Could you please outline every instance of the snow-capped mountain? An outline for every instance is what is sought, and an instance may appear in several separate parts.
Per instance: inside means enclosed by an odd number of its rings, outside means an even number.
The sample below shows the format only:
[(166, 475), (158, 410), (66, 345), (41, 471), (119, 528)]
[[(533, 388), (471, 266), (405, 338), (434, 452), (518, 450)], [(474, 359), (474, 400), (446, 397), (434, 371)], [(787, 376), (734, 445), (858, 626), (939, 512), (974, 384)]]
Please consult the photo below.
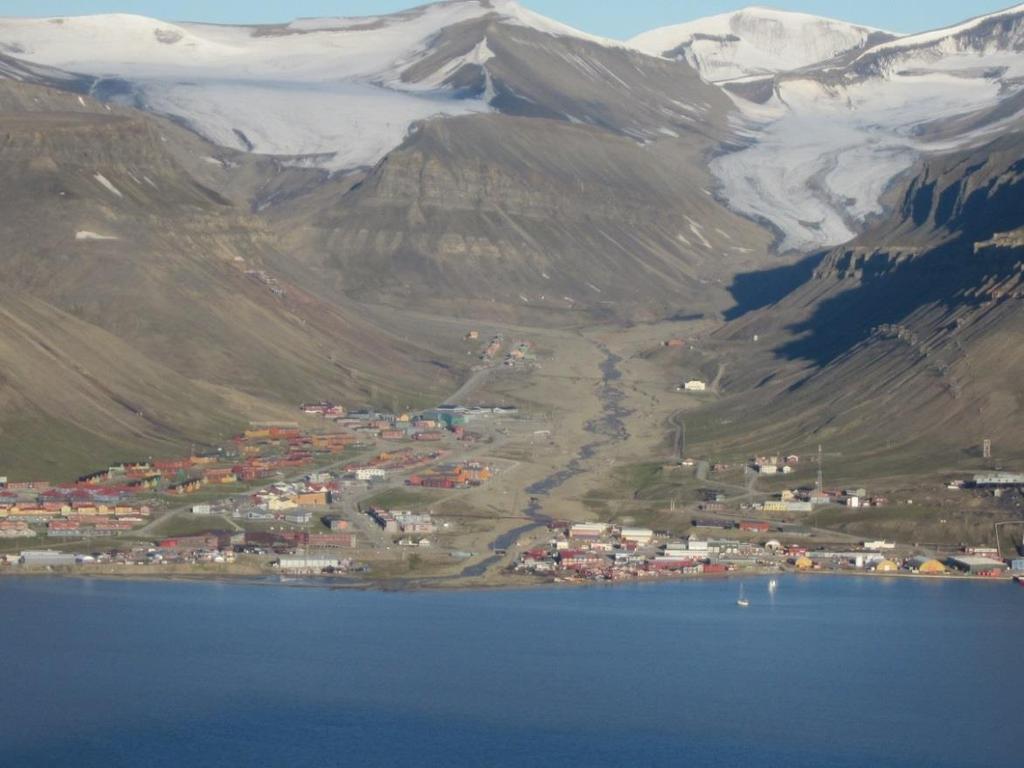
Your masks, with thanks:
[(440, 42), (458, 45), (460, 34), (481, 23), (493, 22), (620, 49), (624, 44), (579, 32), (527, 10), (512, 0), (447, 0), (385, 17), (305, 19), (288, 24), (256, 27), (177, 23), (124, 14), (42, 19), (0, 18), (0, 50), (30, 65), (44, 65), (95, 78), (92, 93), (177, 118), (219, 145), (266, 154), (292, 156), (296, 161), (335, 170), (373, 164), (405, 138), (412, 123), (433, 116), (489, 112), (494, 88), (467, 94), (451, 76), (468, 65), (483, 67), (492, 54), (481, 37), (444, 61), (445, 68), (425, 77), (406, 76), (405, 72), (430, 59)]
[(868, 216), (883, 212), (881, 197), (887, 186), (923, 153), (945, 151), (990, 139), (999, 129), (1020, 121), (1024, 102), (1024, 4), (952, 27), (881, 43), (842, 60), (775, 76), (768, 88), (751, 89), (748, 98), (735, 98), (747, 117), (750, 147), (718, 158), (712, 165), (723, 195), (736, 210), (773, 224), (782, 232), (782, 248), (805, 249), (839, 244), (852, 238)]
[(600, 128), (645, 146), (694, 134), (730, 150), (711, 162), (720, 195), (738, 212), (775, 226), (782, 250), (828, 247), (852, 238), (869, 216), (882, 212), (882, 192), (923, 153), (969, 145), (1017, 118), (1024, 105), (1023, 5), (944, 29), (899, 38), (879, 30), (815, 16), (756, 7), (645, 33), (625, 43), (589, 35), (539, 15), (510, 0), (447, 0), (396, 14), (362, 18), (305, 19), (281, 25), (229, 26), (166, 22), (130, 15), (0, 20), (0, 77), (65, 79), (65, 87), (173, 117), (222, 147), (283, 157), (288, 164), (338, 171), (372, 166), (408, 139), (412, 126), (427, 119), (490, 113), (548, 119)]
[(649, 54), (685, 60), (697, 69), (706, 80), (720, 82), (742, 78), (773, 75), (829, 60), (846, 53), (865, 49), (869, 45), (895, 39), (893, 35), (879, 30), (806, 14), (781, 11), (760, 7), (751, 7), (732, 13), (728, 13), (649, 31), (631, 39), (630, 44)]

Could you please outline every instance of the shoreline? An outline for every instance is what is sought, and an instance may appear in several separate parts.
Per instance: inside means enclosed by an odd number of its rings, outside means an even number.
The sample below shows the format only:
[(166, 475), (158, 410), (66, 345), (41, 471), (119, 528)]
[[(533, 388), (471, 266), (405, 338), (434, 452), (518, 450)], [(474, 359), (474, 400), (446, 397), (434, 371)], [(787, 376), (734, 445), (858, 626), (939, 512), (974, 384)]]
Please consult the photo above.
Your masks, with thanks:
[(255, 586), (402, 593), (426, 591), (438, 592), (483, 591), (599, 586), (608, 587), (693, 581), (697, 582), (800, 575), (905, 579), (932, 581), (955, 581), (977, 583), (1014, 583), (1017, 574), (995, 577), (979, 577), (962, 574), (877, 573), (865, 571), (775, 569), (764, 568), (709, 574), (689, 574), (609, 580), (522, 577), (521, 581), (513, 574), (499, 574), (488, 581), (469, 578), (429, 577), (388, 580), (363, 580), (348, 576), (318, 575), (291, 576), (277, 573), (195, 573), (89, 572), (79, 568), (62, 570), (42, 569), (25, 570), (10, 568), (0, 569), (0, 586), (5, 578), (43, 578), (151, 582), (175, 582), (235, 584)]

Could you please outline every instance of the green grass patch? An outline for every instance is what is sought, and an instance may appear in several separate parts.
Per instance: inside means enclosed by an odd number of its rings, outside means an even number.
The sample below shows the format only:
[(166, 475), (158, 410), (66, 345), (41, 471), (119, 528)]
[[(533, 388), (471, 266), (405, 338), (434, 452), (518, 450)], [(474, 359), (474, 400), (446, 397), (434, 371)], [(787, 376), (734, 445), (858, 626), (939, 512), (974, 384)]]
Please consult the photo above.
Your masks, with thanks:
[(885, 507), (852, 509), (841, 507), (830, 508), (812, 513), (808, 519), (812, 520), (815, 524), (821, 527), (832, 527), (857, 523), (884, 523), (896, 521), (916, 521), (920, 522), (939, 517), (942, 513), (934, 509), (911, 505), (901, 505)]
[(649, 462), (616, 468), (613, 472), (613, 478), (615, 482), (623, 487), (631, 488), (636, 490), (645, 488), (660, 481), (664, 475), (661, 463)]
[(394, 488), (383, 491), (368, 498), (362, 504), (363, 508), (370, 507), (377, 507), (389, 509), (396, 509), (405, 508), (420, 509), (430, 506), (442, 498), (442, 494), (429, 490), (417, 490), (402, 488)]
[(193, 535), (215, 531), (235, 530), (233, 525), (221, 515), (199, 516), (193, 515), (189, 512), (179, 512), (162, 519), (156, 527), (157, 531), (153, 535), (162, 538)]

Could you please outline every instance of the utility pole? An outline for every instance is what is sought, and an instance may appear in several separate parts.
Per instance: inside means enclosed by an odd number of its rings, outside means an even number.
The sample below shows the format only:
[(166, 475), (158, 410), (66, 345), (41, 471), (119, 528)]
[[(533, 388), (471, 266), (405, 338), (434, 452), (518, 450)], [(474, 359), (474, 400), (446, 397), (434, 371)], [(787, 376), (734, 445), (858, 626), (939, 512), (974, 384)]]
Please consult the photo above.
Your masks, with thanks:
[(818, 466), (817, 471), (816, 490), (819, 497), (823, 495), (823, 456), (821, 443), (818, 445), (817, 462)]

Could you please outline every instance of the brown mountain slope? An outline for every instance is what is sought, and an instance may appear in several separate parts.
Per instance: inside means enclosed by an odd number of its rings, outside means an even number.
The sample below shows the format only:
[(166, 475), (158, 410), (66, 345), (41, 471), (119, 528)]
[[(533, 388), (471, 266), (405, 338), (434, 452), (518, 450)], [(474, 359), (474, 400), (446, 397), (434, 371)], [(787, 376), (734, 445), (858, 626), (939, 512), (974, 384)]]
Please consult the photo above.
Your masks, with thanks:
[(486, 313), (544, 311), (573, 317), (580, 311), (636, 317), (719, 311), (731, 303), (724, 287), (735, 273), (762, 265), (770, 239), (759, 227), (726, 211), (709, 195), (710, 179), (702, 163), (703, 143), (661, 142), (648, 145), (595, 128), (546, 119), (481, 116), (429, 122), (357, 185), (342, 179), (269, 215), (287, 233), (286, 246), (350, 295), (387, 302), (413, 301), (460, 311)]
[[(770, 239), (760, 227), (729, 212), (714, 200), (706, 156), (730, 136), (729, 119), (735, 108), (721, 90), (702, 81), (688, 64), (649, 57), (625, 48), (505, 23), (492, 14), (445, 28), (418, 57), (400, 69), (400, 79), (411, 87), (450, 86), (469, 97), (487, 98), (494, 114), (426, 121), (365, 176), (336, 177), (314, 193), (296, 197), (266, 212), (275, 227), (287, 232), (287, 250), (322, 272), (325, 281), (351, 296), (397, 305), (413, 301), (442, 311), (493, 316), (543, 317), (546, 322), (577, 322), (586, 317), (658, 318), (665, 315), (720, 312), (732, 303), (723, 286), (736, 274), (765, 264)], [(483, 48), (487, 55), (471, 61), (466, 55)]]
[[(124, 454), (125, 445), (166, 452), (170, 443), (210, 439), (258, 414), (292, 412), (298, 401), (321, 396), (360, 402), (407, 402), (418, 395), (428, 401), (448, 386), (446, 375), (412, 347), (363, 322), (355, 311), (321, 301), (267, 272), (267, 262), (280, 258), (264, 225), (192, 179), (166, 147), (178, 140), (177, 129), (130, 110), (110, 109), (77, 96), (25, 84), (0, 83), (0, 267), (4, 274), (5, 329), (10, 331), (0, 367), (7, 372), (0, 393), (7, 406), (0, 413), (0, 431), (19, 440), (18, 458), (7, 474), (17, 476), (52, 465), (42, 449), (66, 428), (73, 447), (62, 450), (71, 471)], [(34, 423), (50, 425), (35, 432)]]

